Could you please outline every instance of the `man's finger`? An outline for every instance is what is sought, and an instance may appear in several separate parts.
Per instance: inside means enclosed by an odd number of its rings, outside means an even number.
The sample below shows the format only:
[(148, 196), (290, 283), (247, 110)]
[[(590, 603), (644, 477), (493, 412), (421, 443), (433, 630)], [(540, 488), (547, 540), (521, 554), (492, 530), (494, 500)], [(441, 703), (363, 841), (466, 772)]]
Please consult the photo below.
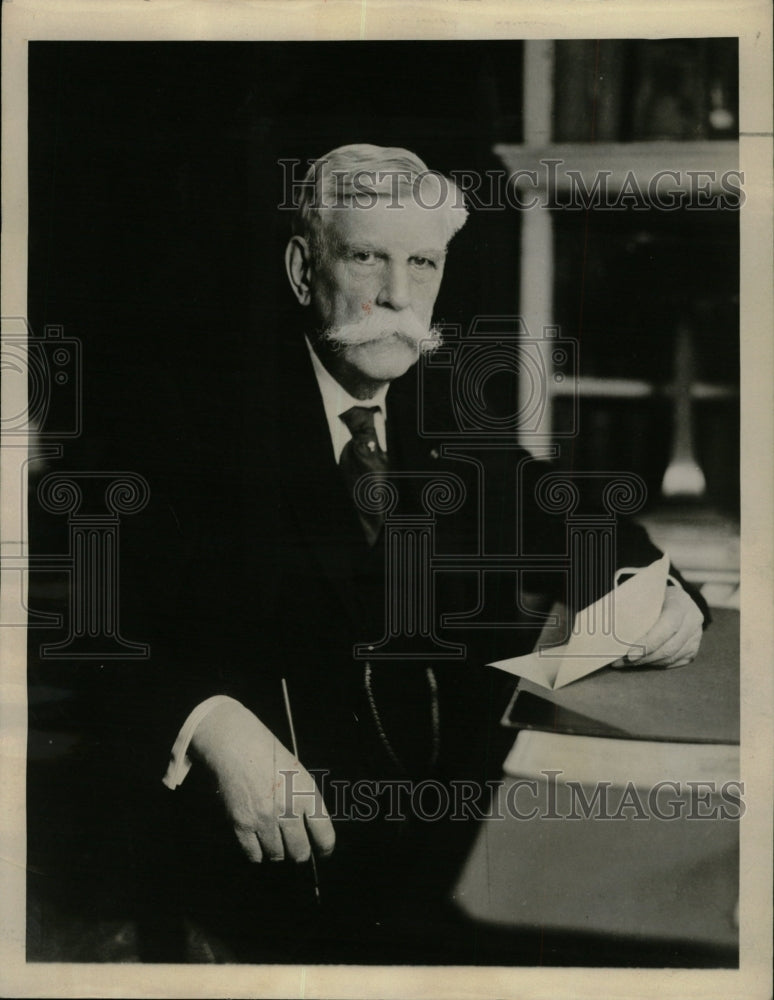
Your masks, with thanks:
[(690, 623), (683, 625), (674, 636), (660, 647), (650, 650), (637, 661), (638, 665), (647, 665), (653, 663), (660, 663), (664, 665), (670, 665), (676, 660), (688, 655), (695, 655), (700, 645), (702, 635), (701, 630), (691, 630)]
[(291, 819), (281, 820), (279, 825), (284, 847), (285, 857), (299, 863), (307, 862), (311, 856), (311, 848), (306, 830), (300, 817)]
[(282, 838), (277, 821), (273, 821), (259, 828), (256, 832), (265, 858), (270, 861), (280, 861), (284, 860), (285, 854)]
[(634, 661), (630, 661), (626, 658), (622, 657), (609, 664), (610, 667), (618, 669), (632, 666), (634, 667), (647, 666), (654, 663), (665, 667), (682, 666), (691, 662), (697, 655), (699, 643), (697, 641), (695, 645), (685, 645), (681, 646), (673, 652), (667, 653), (663, 650), (654, 652)]
[(633, 653), (615, 660), (610, 666), (617, 668), (625, 667), (630, 665), (641, 666), (656, 664), (667, 666), (675, 665), (675, 661), (687, 657), (692, 660), (696, 655), (700, 646), (702, 636), (702, 632), (700, 628), (694, 631), (688, 631), (690, 625), (684, 625), (660, 647), (646, 646), (647, 637), (643, 637), (639, 644), (645, 645), (646, 652), (642, 653)]
[(653, 652), (665, 646), (676, 636), (680, 629), (681, 622), (668, 614), (663, 614), (654, 626), (641, 638), (637, 642), (634, 649), (625, 657), (626, 662), (636, 664), (647, 662), (646, 658), (650, 656)]
[(660, 662), (670, 659), (680, 652), (681, 648), (698, 637), (697, 648), (701, 638), (702, 615), (698, 608), (689, 596), (681, 589), (674, 587), (667, 587), (661, 615), (650, 631), (637, 642), (646, 648), (643, 654), (631, 653), (627, 658), (628, 662), (644, 665)]
[(263, 853), (255, 833), (252, 829), (244, 827), (234, 827), (235, 834), (243, 851), (251, 862), (256, 863), (262, 862), (263, 858)]
[(685, 666), (691, 663), (695, 657), (695, 653), (694, 655), (686, 656), (680, 658), (680, 659), (673, 663), (666, 665), (671, 669)]
[(682, 636), (678, 635), (661, 647), (652, 649), (643, 656), (636, 660), (636, 665), (641, 666), (645, 666), (653, 664), (662, 664), (666, 665), (688, 653), (691, 643), (686, 641)]
[(308, 831), (316, 853), (322, 856), (327, 856), (334, 851), (336, 837), (334, 828), (326, 810), (324, 814), (314, 814), (305, 816), (306, 827)]

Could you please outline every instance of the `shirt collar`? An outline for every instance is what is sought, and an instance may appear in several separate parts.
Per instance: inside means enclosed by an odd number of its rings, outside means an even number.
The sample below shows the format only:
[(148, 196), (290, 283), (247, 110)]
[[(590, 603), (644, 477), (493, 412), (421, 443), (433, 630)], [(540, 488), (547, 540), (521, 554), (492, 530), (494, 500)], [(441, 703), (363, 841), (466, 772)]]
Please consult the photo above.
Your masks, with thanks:
[[(338, 461), (341, 451), (351, 436), (344, 422), (340, 419), (340, 415), (352, 407), (378, 407), (376, 428), (379, 437), (384, 438), (384, 422), (386, 422), (386, 397), (389, 387), (389, 383), (382, 386), (371, 398), (363, 400), (354, 398), (335, 380), (320, 361), (308, 338), (305, 338), (311, 361), (320, 391), (336, 460)], [(386, 451), (386, 442), (381, 439), (380, 444)]]

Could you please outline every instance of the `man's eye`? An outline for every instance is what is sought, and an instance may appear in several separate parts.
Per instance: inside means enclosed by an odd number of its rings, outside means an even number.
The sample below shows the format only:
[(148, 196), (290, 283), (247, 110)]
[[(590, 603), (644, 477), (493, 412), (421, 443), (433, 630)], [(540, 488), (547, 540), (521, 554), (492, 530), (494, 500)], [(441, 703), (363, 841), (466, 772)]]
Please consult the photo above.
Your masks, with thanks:
[(412, 265), (416, 268), (423, 270), (436, 268), (436, 262), (431, 258), (419, 256), (415, 256), (411, 258)]
[(365, 264), (372, 264), (376, 262), (376, 257), (373, 251), (360, 250), (362, 251), (353, 251), (351, 255), (351, 259), (358, 263)]

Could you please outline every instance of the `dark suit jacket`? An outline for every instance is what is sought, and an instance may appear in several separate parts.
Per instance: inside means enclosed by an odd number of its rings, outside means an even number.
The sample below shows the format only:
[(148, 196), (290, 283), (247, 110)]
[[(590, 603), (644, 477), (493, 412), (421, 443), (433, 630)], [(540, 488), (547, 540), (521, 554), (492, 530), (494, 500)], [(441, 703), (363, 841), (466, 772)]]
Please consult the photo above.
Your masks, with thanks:
[[(122, 565), (122, 621), (127, 635), (151, 642), (150, 663), (133, 666), (120, 690), (111, 676), (112, 708), (124, 711), (130, 778), (116, 788), (137, 826), (138, 880), (148, 886), (149, 941), (161, 941), (175, 922), (160, 902), (180, 900), (244, 943), (249, 960), (333, 960), (327, 944), (318, 953), (286, 953), (287, 941), (330, 940), (331, 909), (378, 933), (384, 922), (380, 900), (409, 880), (424, 902), (442, 897), (465, 852), (470, 823), (415, 824), (409, 837), (396, 835), (396, 823), (337, 823), (337, 849), (321, 871), (326, 903), (321, 925), (298, 930), (299, 913), (310, 919), (310, 880), (281, 866), (248, 866), (240, 855), (203, 770), (195, 766), (180, 790), (170, 794), (161, 782), (178, 729), (194, 706), (212, 694), (230, 694), (251, 709), (289, 747), (290, 738), (280, 684), (284, 676), (290, 692), (301, 762), (341, 780), (427, 776), (434, 737), (425, 661), (405, 659), (373, 663), (372, 690), (382, 725), (403, 766), (396, 769), (379, 735), (364, 684), (364, 663), (353, 655), (354, 644), (379, 642), (386, 626), (383, 546), (370, 549), (334, 458), (318, 386), (302, 339), (271, 339), (267, 358), (203, 400), (194, 388), (176, 387), (167, 428), (177, 447), (161, 449), (165, 464), (150, 475), (152, 500), (129, 558)], [(436, 553), (456, 556), (477, 552), (484, 526), (488, 554), (513, 551), (517, 536), (524, 552), (550, 559), (517, 578), (512, 570), (488, 574), (483, 611), (501, 628), (444, 628), (442, 614), (476, 611), (483, 599), (475, 572), (439, 572), (435, 584), (437, 634), (446, 641), (466, 644), (465, 658), (434, 661), (440, 710), (439, 777), (484, 781), (498, 778), (513, 733), (497, 726), (514, 681), (485, 663), (531, 650), (543, 623), (531, 612), (537, 595), (564, 597), (565, 576), (549, 564), (551, 556), (567, 556), (565, 518), (547, 514), (535, 500), (536, 486), (547, 467), (516, 448), (444, 453), (445, 436), (426, 437), (419, 433), (416, 371), (393, 383), (388, 394), (388, 449), (392, 468), (416, 477), (401, 480), (400, 512), (421, 511), (421, 487), (430, 473), (453, 473), (464, 485), (465, 501), (456, 512), (436, 515)], [(618, 533), (618, 564), (645, 565), (660, 555), (639, 527), (621, 522)], [(439, 428), (456, 426), (443, 393), (421, 405), (435, 408), (426, 423)], [(612, 581), (595, 575), (581, 599), (594, 599)], [(271, 933), (274, 943), (258, 956), (252, 949)]]
[[(279, 678), (287, 678), (303, 763), (351, 776), (390, 771), (363, 694), (363, 662), (353, 657), (353, 645), (380, 639), (384, 631), (384, 571), (382, 545), (370, 551), (335, 460), (319, 392), (303, 341), (285, 341), (275, 360), (256, 374), (246, 373), (242, 394), (221, 401), (218, 412), (202, 407), (187, 423), (193, 428), (166, 476), (160, 472), (155, 483), (152, 541), (140, 573), (138, 614), (151, 631), (152, 669), (143, 679), (141, 699), (149, 699), (139, 716), (153, 720), (140, 737), (160, 780), (173, 740), (188, 712), (201, 700), (218, 692), (233, 695), (254, 711), (285, 743), (290, 744)], [(457, 513), (437, 516), (437, 551), (448, 554), (473, 553), (479, 543), (479, 521), (485, 520), (488, 552), (508, 552), (514, 544), (513, 492), (521, 493), (521, 543), (532, 554), (565, 555), (567, 542), (564, 518), (546, 514), (534, 500), (536, 483), (547, 467), (515, 449), (483, 452), (484, 473), (469, 460), (443, 454), (443, 436), (433, 440), (418, 433), (416, 371), (393, 384), (388, 395), (388, 447), (392, 468), (417, 473), (416, 481), (402, 481), (401, 511), (421, 510), (419, 490), (428, 473), (452, 472), (465, 483), (466, 501)], [(542, 622), (517, 608), (523, 589), (561, 597), (565, 578), (554, 569), (515, 576), (511, 571), (492, 575), (487, 582), (487, 600), (498, 620), (511, 626), (494, 629), (438, 629), (445, 640), (466, 643), (464, 660), (435, 663), (444, 713), (445, 747), (458, 767), (460, 746), (485, 739), (479, 727), (494, 724), (507, 696), (508, 678), (484, 666), (490, 659), (531, 650)], [(397, 739), (416, 727), (418, 746), (425, 739), (429, 716), (424, 665), (395, 661), (375, 666), (375, 688)], [(475, 573), (441, 572), (436, 581), (437, 613), (472, 610), (482, 598)], [(659, 554), (640, 527), (620, 524), (618, 564), (645, 565)], [(455, 426), (443, 399), (422, 404), (439, 407), (432, 426)], [(611, 581), (589, 581), (588, 601)], [(487, 502), (480, 501), (481, 477), (486, 477)], [(513, 466), (521, 467), (520, 480), (513, 479)]]

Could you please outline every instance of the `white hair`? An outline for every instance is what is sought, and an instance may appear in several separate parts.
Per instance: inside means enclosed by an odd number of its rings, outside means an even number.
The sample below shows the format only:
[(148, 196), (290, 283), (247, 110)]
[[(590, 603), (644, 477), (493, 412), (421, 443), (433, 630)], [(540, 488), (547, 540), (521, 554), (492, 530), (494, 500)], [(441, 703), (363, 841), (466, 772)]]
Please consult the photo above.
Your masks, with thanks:
[(398, 208), (409, 200), (428, 210), (442, 211), (446, 221), (447, 243), (466, 222), (467, 213), (462, 192), (452, 180), (428, 168), (416, 154), (404, 148), (379, 146), (368, 144), (350, 144), (332, 150), (312, 163), (305, 177), (293, 222), (293, 233), (308, 239), (313, 252), (321, 251), (325, 243), (325, 219), (329, 212), (352, 206), (366, 208), (380, 198), (391, 198), (391, 206)]

